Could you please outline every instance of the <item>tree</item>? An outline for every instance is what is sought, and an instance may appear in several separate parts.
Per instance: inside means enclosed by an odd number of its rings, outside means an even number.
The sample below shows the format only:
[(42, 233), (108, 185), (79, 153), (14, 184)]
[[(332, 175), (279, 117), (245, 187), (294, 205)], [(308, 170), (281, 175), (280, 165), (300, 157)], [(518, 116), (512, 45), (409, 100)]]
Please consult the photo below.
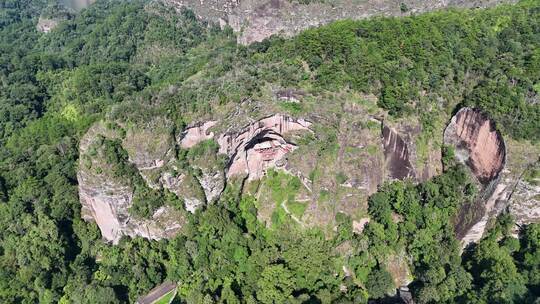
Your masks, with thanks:
[(395, 288), (391, 275), (386, 269), (379, 267), (373, 269), (370, 273), (367, 278), (366, 285), (370, 298), (375, 299), (383, 298)]
[(257, 299), (265, 304), (272, 304), (285, 303), (292, 295), (295, 285), (294, 277), (290, 270), (289, 270), (280, 264), (278, 265), (271, 265), (266, 267), (261, 274), (261, 277), (257, 283), (258, 290), (257, 291)]
[(523, 275), (526, 279), (527, 283), (530, 287), (530, 291), (537, 297), (540, 297), (540, 224), (530, 224), (523, 228), (520, 234), (521, 249), (516, 254), (519, 265)]

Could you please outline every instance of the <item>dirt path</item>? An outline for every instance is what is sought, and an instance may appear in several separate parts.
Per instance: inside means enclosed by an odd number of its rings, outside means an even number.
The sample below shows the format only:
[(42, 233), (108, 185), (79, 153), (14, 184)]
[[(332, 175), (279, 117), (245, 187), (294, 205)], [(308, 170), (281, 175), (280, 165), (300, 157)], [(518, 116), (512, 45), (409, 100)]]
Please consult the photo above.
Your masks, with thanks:
[(283, 201), (281, 204), (281, 206), (285, 211), (292, 219), (303, 227), (305, 227), (305, 224), (293, 214), (291, 213), (286, 205), (286, 201)]

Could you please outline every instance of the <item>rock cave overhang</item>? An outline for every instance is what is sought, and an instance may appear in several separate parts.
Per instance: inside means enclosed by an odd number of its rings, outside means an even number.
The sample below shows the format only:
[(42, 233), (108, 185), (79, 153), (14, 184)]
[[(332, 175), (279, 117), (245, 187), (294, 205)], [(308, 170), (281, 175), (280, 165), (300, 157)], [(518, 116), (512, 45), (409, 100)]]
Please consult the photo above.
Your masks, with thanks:
[(277, 132), (273, 130), (269, 129), (261, 132), (248, 141), (248, 142), (245, 147), (245, 151), (255, 148), (256, 145), (261, 143), (274, 141), (275, 140), (279, 141), (282, 144), (287, 144), (295, 146), (295, 145), (284, 140), (283, 136)]
[(237, 147), (236, 151), (231, 155), (227, 164), (227, 168), (230, 168), (235, 160), (239, 153), (247, 154), (249, 150), (255, 149), (256, 145), (267, 142), (272, 142), (277, 141), (281, 143), (279, 144), (295, 147), (297, 147), (297, 145), (293, 143), (286, 141), (283, 136), (279, 133), (271, 129), (267, 129), (262, 131), (251, 138), (246, 143), (243, 148), (241, 146)]

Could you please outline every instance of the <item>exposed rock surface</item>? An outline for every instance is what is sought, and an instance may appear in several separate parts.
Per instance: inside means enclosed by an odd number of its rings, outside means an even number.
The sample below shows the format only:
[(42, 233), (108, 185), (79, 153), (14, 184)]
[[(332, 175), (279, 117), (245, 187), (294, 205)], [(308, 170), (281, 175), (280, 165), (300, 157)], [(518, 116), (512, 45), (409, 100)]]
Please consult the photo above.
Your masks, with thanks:
[(460, 220), (456, 225), (456, 235), (458, 239), (460, 239), (463, 246), (477, 242), (482, 238), (489, 222), (497, 216), (501, 212), (505, 202), (508, 198), (508, 192), (506, 191), (506, 185), (502, 183), (497, 183), (494, 190), (492, 191), (484, 189), (483, 191), (487, 194), (487, 201), (483, 195), (475, 202), (465, 210), (460, 213), (459, 220)]
[[(527, 224), (540, 222), (540, 158), (537, 161), (526, 165), (526, 167), (515, 183), (509, 187), (509, 199), (506, 207), (508, 212), (513, 215), (516, 221), (516, 225), (514, 230), (514, 234), (517, 235), (521, 227)], [(505, 176), (506, 180), (510, 180), (510, 177)], [(533, 150), (527, 153), (534, 153), (534, 150)]]
[(207, 121), (209, 122), (200, 123), (193, 126), (189, 127), (182, 133), (182, 137), (180, 141), (180, 146), (185, 149), (190, 148), (196, 145), (196, 144), (205, 140), (211, 139), (214, 137), (214, 133), (208, 130), (216, 124), (216, 121)]
[(467, 164), (471, 169), (473, 173), (481, 183), (487, 184), (496, 178), (504, 167), (506, 154), (506, 150), (503, 138), (499, 131), (496, 130), (494, 122), (490, 120), (487, 116), (479, 111), (468, 108), (463, 108), (453, 117), (444, 134), (444, 140), (446, 144), (454, 146), (456, 155), (460, 161)]
[(366, 217), (367, 218), (362, 218), (358, 221), (354, 221), (352, 222), (353, 232), (357, 234), (361, 234), (363, 231), (366, 225), (370, 222), (370, 218)]
[(52, 19), (40, 17), (36, 26), (36, 28), (39, 32), (48, 33), (56, 27), (61, 21), (62, 20)]
[(461, 210), (456, 227), (457, 236), (461, 239), (463, 246), (481, 239), (487, 229), (501, 212), (508, 212), (514, 216), (517, 225), (515, 233), (521, 225), (540, 221), (540, 189), (535, 178), (528, 177), (539, 165), (535, 159), (538, 155), (538, 147), (527, 143), (506, 145), (502, 136), (495, 128), (494, 123), (485, 114), (470, 108), (463, 108), (453, 117), (444, 134), (445, 143), (454, 147), (456, 151), (456, 158), (468, 166), (474, 176), (478, 179), (480, 190), (477, 201)]
[[(308, 4), (302, 4), (292, 0), (209, 0), (205, 1), (195, 0), (162, 0), (166, 3), (179, 8), (184, 6), (194, 10), (199, 17), (225, 25), (231, 26), (233, 30), (239, 33), (238, 41), (243, 44), (249, 44), (253, 42), (260, 41), (274, 34), (293, 35), (307, 28), (318, 26), (342, 19), (360, 19), (372, 16), (399, 16), (424, 12), (450, 7), (483, 7), (492, 6), (501, 3), (517, 2), (513, 0), (475, 0), (471, 1), (457, 0), (416, 0), (400, 1), (390, 0), (368, 1), (343, 0), (323, 1), (312, 1)], [(406, 9), (401, 5), (402, 2), (406, 5)]]
[(234, 132), (222, 134), (218, 139), (218, 143), (220, 147), (219, 152), (228, 155), (230, 159), (227, 171), (227, 176), (242, 175), (247, 175), (248, 180), (252, 180), (261, 178), (267, 169), (273, 167), (280, 167), (284, 166), (286, 161), (284, 157), (288, 153), (296, 149), (296, 145), (287, 142), (283, 136), (288, 133), (294, 131), (305, 131), (309, 130), (310, 123), (302, 119), (295, 119), (282, 115), (278, 114), (260, 120), (251, 124), (238, 132)]
[(410, 161), (408, 148), (406, 142), (398, 135), (396, 131), (385, 125), (384, 124), (382, 131), (384, 151), (390, 178), (395, 179), (415, 178), (414, 168)]
[(200, 184), (204, 191), (206, 199), (209, 202), (217, 200), (225, 187), (225, 179), (224, 172), (220, 171), (212, 171), (205, 168), (202, 172), (202, 176), (198, 178)]
[(503, 138), (499, 131), (495, 129), (495, 123), (489, 119), (486, 114), (474, 109), (465, 107), (461, 109), (453, 116), (444, 133), (444, 144), (454, 147), (456, 159), (467, 166), (470, 170), (473, 176), (477, 179), (480, 190), (477, 200), (473, 203), (465, 206), (461, 209), (456, 222), (456, 233), (463, 245), (478, 241), (482, 236), (489, 221), (500, 212), (501, 201), (505, 200), (508, 195), (505, 190), (506, 185), (500, 183), (499, 175), (504, 168), (506, 159), (506, 150)]

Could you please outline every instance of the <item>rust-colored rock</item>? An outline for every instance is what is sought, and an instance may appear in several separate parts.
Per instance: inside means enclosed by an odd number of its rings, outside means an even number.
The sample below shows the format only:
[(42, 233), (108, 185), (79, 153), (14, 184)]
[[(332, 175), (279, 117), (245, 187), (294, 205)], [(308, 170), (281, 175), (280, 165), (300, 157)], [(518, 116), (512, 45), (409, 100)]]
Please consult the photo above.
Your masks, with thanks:
[(486, 115), (477, 110), (469, 108), (463, 108), (454, 116), (444, 132), (444, 140), (445, 144), (455, 147), (456, 156), (471, 169), (473, 173), (482, 184), (487, 184), (496, 178), (504, 167), (506, 154), (504, 141), (499, 131), (496, 130), (494, 122), (489, 119)]
[(444, 133), (444, 144), (454, 147), (457, 160), (467, 165), (480, 184), (480, 192), (476, 201), (462, 207), (456, 219), (455, 229), (456, 235), (462, 242), (463, 246), (481, 239), (489, 222), (501, 212), (509, 195), (505, 182), (501, 182), (499, 177), (505, 166), (506, 158), (506, 149), (502, 135), (496, 130), (494, 122), (485, 114), (478, 110), (466, 107), (458, 111), (451, 120)]

